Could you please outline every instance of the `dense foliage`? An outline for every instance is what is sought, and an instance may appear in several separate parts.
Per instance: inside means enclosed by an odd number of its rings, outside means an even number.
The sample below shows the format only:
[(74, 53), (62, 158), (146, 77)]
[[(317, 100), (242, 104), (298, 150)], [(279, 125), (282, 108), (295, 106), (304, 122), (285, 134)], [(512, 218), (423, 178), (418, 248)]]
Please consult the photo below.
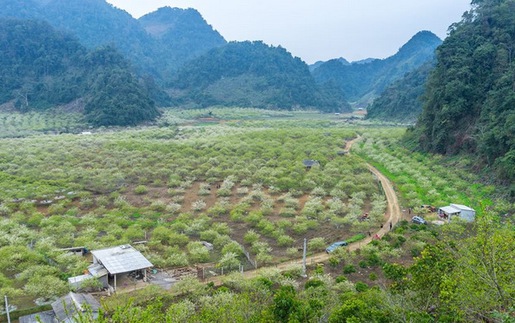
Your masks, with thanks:
[(159, 114), (149, 97), (146, 85), (142, 84), (134, 77), (126, 60), (112, 48), (100, 48), (89, 53), (72, 37), (55, 30), (45, 22), (8, 19), (0, 21), (0, 47), (4, 50), (0, 51), (0, 103), (13, 102), (16, 109), (23, 112), (35, 109), (45, 109), (78, 101), (75, 105), (80, 110), (81, 106), (80, 102), (85, 101), (85, 117), (94, 125), (132, 125), (154, 119)]
[(141, 25), (153, 38), (156, 44), (158, 55), (155, 59), (154, 67), (162, 80), (168, 80), (172, 79), (176, 70), (190, 60), (199, 56), (216, 47), (222, 46), (226, 43), (223, 37), (209, 25), (208, 25), (199, 12), (193, 9), (184, 9), (165, 7), (146, 15), (137, 20)]
[(425, 90), (425, 85), (430, 72), (435, 64), (428, 62), (413, 71), (406, 74), (405, 76), (388, 86), (380, 96), (374, 100), (372, 104), (367, 107), (367, 119), (372, 119), (388, 121), (394, 121), (406, 123), (414, 123), (422, 111), (422, 96)]
[[(9, 296), (11, 303), (22, 308), (30, 307), (33, 299), (63, 295), (68, 289), (66, 278), (83, 272), (88, 264), (84, 259), (58, 250), (70, 246), (86, 246), (93, 249), (146, 240), (137, 246), (156, 267), (168, 269), (200, 264), (208, 272), (235, 271), (242, 264), (246, 270), (254, 267), (243, 254), (243, 246), (261, 267), (289, 261), (300, 257), (299, 247), (306, 236), (310, 253), (321, 251), (331, 242), (342, 239), (359, 240), (382, 225), (386, 204), (377, 182), (362, 160), (367, 159), (396, 182), (405, 204), (418, 212), (421, 203), (446, 204), (453, 201), (479, 208), (485, 205), (494, 216), (513, 213), (513, 204), (489, 200), (495, 188), (478, 185), (476, 175), (457, 170), (450, 171), (439, 157), (410, 153), (399, 144), (403, 128), (348, 128), (339, 116), (332, 114), (220, 108), (206, 110), (166, 111), (159, 126), (77, 135), (45, 135), (0, 139), (0, 294)], [(443, 228), (401, 223), (382, 239), (361, 247), (359, 252), (348, 253), (344, 248), (332, 254), (325, 266), (311, 266), (308, 281), (300, 277), (300, 268), (293, 267), (285, 272), (267, 271), (254, 281), (242, 280), (240, 274), (227, 277), (222, 288), (214, 289), (194, 279), (186, 279), (174, 285), (171, 292), (150, 289), (135, 295), (122, 293), (103, 302), (106, 319), (116, 322), (174, 321), (189, 322), (213, 321), (214, 315), (224, 321), (263, 321), (298, 320), (309, 322), (324, 320), (338, 322), (357, 318), (362, 321), (478, 321), (477, 317), (497, 318), (508, 315), (513, 297), (513, 271), (499, 269), (513, 267), (513, 231), (494, 222), (480, 222), (477, 230), (459, 223)], [(50, 121), (51, 114), (32, 111), (26, 114), (0, 115), (1, 124), (21, 127), (20, 136), (33, 127), (37, 129)], [(361, 134), (350, 155), (343, 153), (346, 141)], [(303, 159), (315, 159), (320, 163), (308, 170), (303, 166)], [(210, 242), (214, 248), (210, 252), (199, 240)], [(57, 120), (65, 124), (74, 124), (75, 120)], [(499, 251), (482, 255), (478, 250)], [(370, 220), (359, 220), (365, 211)], [(476, 266), (487, 260), (487, 269)], [(478, 276), (486, 278), (476, 284)]]
[[(311, 121), (305, 125), (293, 120), (264, 128), (261, 124), (229, 122), (225, 125), (202, 126), (157, 127), (102, 133), (75, 135), (70, 134), (0, 139), (0, 254), (6, 263), (0, 266), (0, 293), (9, 295), (13, 304), (23, 304), (22, 291), (30, 298), (56, 296), (66, 291), (66, 278), (80, 273), (88, 266), (83, 259), (61, 252), (59, 248), (80, 245), (95, 249), (147, 239), (147, 244), (137, 246), (159, 268), (173, 268), (210, 262), (217, 264), (210, 271), (235, 270), (241, 265), (252, 266), (243, 255), (242, 247), (249, 251), (252, 260), (261, 266), (300, 256), (298, 247), (304, 237), (308, 237), (313, 251), (323, 249), (329, 241), (379, 226), (385, 207), (384, 196), (380, 194), (376, 180), (358, 157), (338, 155), (347, 138), (355, 137), (355, 131)], [(319, 160), (319, 164), (308, 171), (301, 162), (307, 158)], [(37, 125), (34, 111), (22, 126)], [(198, 240), (208, 241), (215, 246), (210, 253)], [(284, 113), (254, 110), (253, 112), (284, 117)], [(361, 222), (357, 218), (366, 211), (371, 215), (369, 221)], [(180, 114), (193, 116), (200, 111), (189, 111)], [(231, 113), (230, 108), (219, 113)], [(219, 110), (211, 110), (216, 117)]]
[(411, 40), (401, 47), (397, 53), (389, 58), (368, 60), (349, 64), (338, 59), (331, 60), (321, 65), (312, 72), (319, 84), (325, 83), (331, 80), (335, 82), (340, 88), (348, 99), (353, 102), (358, 101), (365, 103), (369, 102), (374, 98), (382, 93), (385, 88), (394, 81), (402, 77), (404, 74), (417, 68), (428, 61), (432, 60), (434, 56), (434, 51), (437, 46), (441, 44), (441, 40), (435, 35), (428, 31), (422, 31), (413, 36)]
[(462, 21), (451, 26), (450, 35), (437, 51), (437, 64), (428, 81), (424, 110), (415, 129), (415, 134), (421, 147), (428, 151), (445, 154), (453, 154), (461, 152), (469, 152), (477, 155), (483, 164), (496, 167), (502, 179), (512, 183), (515, 178), (515, 97), (515, 0), (486, 0), (473, 2), (473, 8), (465, 14)]
[(85, 116), (87, 121), (96, 126), (108, 126), (115, 125), (126, 126), (135, 125), (145, 121), (154, 120), (160, 113), (156, 108), (154, 102), (150, 99), (145, 87), (139, 84), (137, 78), (130, 72), (128, 64), (123, 57), (111, 48), (102, 48), (93, 52), (85, 58), (88, 65), (94, 67), (88, 70), (93, 75), (88, 85), (90, 92), (85, 105)]
[(56, 0), (44, 1), (30, 0), (22, 1), (0, 0), (0, 17), (15, 17), (25, 19), (39, 19), (44, 20), (59, 30), (65, 30), (74, 34), (84, 46), (91, 49), (107, 45), (114, 46), (131, 61), (141, 75), (150, 75), (158, 80), (168, 79), (172, 72), (187, 61), (205, 52), (214, 47), (225, 44), (225, 40), (204, 21), (198, 12), (192, 9), (177, 9), (163, 8), (137, 20), (124, 11), (116, 8), (104, 0), (92, 0), (76, 1)]
[(269, 46), (261, 42), (250, 42), (232, 42), (223, 47), (215, 49), (203, 56), (189, 63), (179, 71), (178, 77), (171, 85), (181, 93), (176, 96), (180, 103), (189, 103), (196, 104), (202, 107), (212, 105), (247, 106), (263, 108), (270, 108), (291, 110), (297, 108), (314, 107), (323, 111), (332, 112), (347, 111), (349, 107), (337, 87), (331, 86), (320, 87), (316, 85), (306, 64), (299, 59), (294, 57), (283, 48)]
[(84, 85), (78, 87), (85, 72), (83, 68), (78, 63), (86, 53), (85, 49), (71, 36), (56, 31), (45, 22), (35, 21), (7, 20), (2, 19), (0, 23), (0, 46), (2, 50), (0, 54), (0, 103), (16, 100), (15, 105), (22, 111), (26, 111), (32, 108), (42, 108), (67, 103), (79, 97), (84, 89)]

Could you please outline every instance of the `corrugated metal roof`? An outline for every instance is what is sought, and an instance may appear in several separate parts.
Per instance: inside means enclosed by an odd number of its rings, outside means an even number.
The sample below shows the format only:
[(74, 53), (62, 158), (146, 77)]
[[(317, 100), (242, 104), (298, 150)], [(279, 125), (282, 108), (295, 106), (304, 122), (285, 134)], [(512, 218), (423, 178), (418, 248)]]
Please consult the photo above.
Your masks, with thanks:
[(88, 274), (89, 275), (82, 275), (71, 277), (68, 278), (68, 283), (70, 284), (74, 284), (82, 282), (85, 280), (92, 278), (94, 277), (92, 276)]
[(461, 210), (474, 211), (475, 211), (475, 210), (467, 206), (458, 204), (450, 204), (450, 206), (454, 207)]
[(141, 253), (129, 245), (123, 245), (115, 247), (99, 250), (91, 251), (94, 256), (107, 270), (111, 274), (124, 273), (147, 268), (154, 267)]
[(93, 264), (89, 266), (88, 267), (88, 272), (93, 276), (99, 278), (97, 277), (102, 277), (108, 274), (108, 272), (107, 270), (103, 265), (99, 264)]
[(81, 294), (70, 292), (69, 294), (59, 299), (51, 304), (53, 310), (56, 318), (58, 322), (76, 322), (73, 318), (77, 312), (84, 312), (87, 308), (93, 315), (93, 317), (98, 316), (98, 312), (101, 306), (99, 302), (90, 294)]
[(446, 207), (441, 207), (440, 210), (447, 214), (451, 214), (460, 213), (461, 211), (461, 210), (456, 208), (452, 206), (444, 206)]
[(55, 323), (54, 319), (55, 315), (54, 311), (43, 311), (45, 312), (41, 312), (29, 315), (19, 317), (19, 319), (18, 319), (20, 323)]

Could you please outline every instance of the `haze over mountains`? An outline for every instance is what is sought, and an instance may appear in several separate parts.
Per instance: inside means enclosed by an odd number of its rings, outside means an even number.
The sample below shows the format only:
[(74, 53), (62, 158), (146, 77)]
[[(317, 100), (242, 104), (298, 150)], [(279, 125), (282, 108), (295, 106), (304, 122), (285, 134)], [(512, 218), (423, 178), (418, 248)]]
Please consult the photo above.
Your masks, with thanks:
[[(1, 12), (0, 17), (43, 20), (55, 28), (56, 33), (65, 33), (76, 39), (84, 48), (83, 53), (107, 46), (123, 55), (129, 61), (124, 66), (139, 88), (138, 93), (147, 97), (159, 106), (203, 107), (212, 105), (241, 106), (280, 109), (317, 109), (328, 112), (350, 111), (349, 101), (363, 108), (380, 94), (391, 83), (433, 58), (434, 50), (442, 41), (428, 31), (418, 33), (393, 56), (386, 59), (368, 59), (350, 64), (343, 58), (318, 63), (310, 67), (304, 62), (294, 57), (284, 48), (271, 46), (258, 42), (228, 42), (193, 9), (163, 8), (137, 19), (101, 0), (68, 1), (62, 0), (0, 0)], [(22, 105), (14, 93), (24, 84), (29, 84), (31, 100), (26, 100), (24, 109), (47, 108), (57, 104), (64, 104), (87, 97), (94, 97), (93, 88), (89, 87), (88, 93), (76, 90), (57, 100), (40, 99), (44, 86), (32, 86), (43, 83), (43, 77), (32, 71), (27, 71), (32, 83), (23, 82), (27, 75), (18, 75), (18, 88), (9, 87), (2, 95), (2, 103), (15, 101), (18, 106)], [(76, 72), (71, 65), (54, 76), (54, 82), (60, 84)], [(32, 55), (32, 59), (52, 60), (45, 51), (37, 51), (36, 56)], [(107, 118), (100, 118), (104, 122), (96, 122), (97, 125), (124, 124), (124, 122), (107, 122)], [(83, 79), (75, 79), (78, 88), (85, 88)], [(4, 44), (9, 47), (13, 39), (3, 38)], [(12, 69), (13, 65), (4, 65), (3, 69)], [(17, 73), (11, 74), (11, 78), (16, 78)], [(106, 108), (115, 103), (111, 101)], [(18, 25), (25, 24), (19, 20)], [(139, 123), (133, 120), (130, 124)]]
[(424, 63), (433, 59), (435, 49), (441, 44), (441, 40), (435, 35), (428, 31), (421, 31), (414, 36), (403, 46), (399, 50), (395, 55), (385, 59), (370, 59), (349, 64), (349, 63), (340, 59), (331, 60), (320, 65), (312, 72), (318, 83), (323, 83), (331, 80), (337, 83), (347, 98), (352, 102), (358, 102), (362, 107), (366, 107), (376, 97), (383, 92), (386, 87), (394, 81), (404, 76), (406, 73), (416, 69)]

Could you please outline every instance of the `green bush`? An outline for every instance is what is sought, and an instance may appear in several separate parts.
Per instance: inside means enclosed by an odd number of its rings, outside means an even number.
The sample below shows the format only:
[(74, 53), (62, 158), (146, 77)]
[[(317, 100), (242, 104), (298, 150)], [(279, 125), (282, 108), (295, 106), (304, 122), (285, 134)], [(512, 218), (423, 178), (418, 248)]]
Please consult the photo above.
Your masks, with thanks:
[(309, 280), (308, 280), (305, 285), (305, 289), (314, 288), (315, 288), (326, 285), (325, 284), (325, 283), (319, 279), (314, 278)]
[(138, 186), (134, 189), (134, 193), (139, 195), (143, 195), (147, 193), (148, 193), (148, 188), (144, 185), (140, 185)]
[(356, 271), (356, 269), (354, 265), (350, 264), (343, 266), (343, 272), (344, 274), (348, 274), (355, 273)]
[(342, 275), (339, 275), (341, 276), (337, 276), (335, 279), (335, 282), (338, 283), (344, 282), (348, 281), (347, 277)]
[(356, 291), (360, 292), (364, 292), (368, 290), (369, 286), (366, 283), (359, 281), (355, 283), (355, 285)]
[(366, 235), (362, 233), (358, 234), (357, 234), (346, 240), (349, 244), (355, 242), (365, 239)]
[(377, 253), (371, 253), (366, 258), (367, 261), (370, 267), (371, 265), (372, 267), (381, 265), (383, 262)]

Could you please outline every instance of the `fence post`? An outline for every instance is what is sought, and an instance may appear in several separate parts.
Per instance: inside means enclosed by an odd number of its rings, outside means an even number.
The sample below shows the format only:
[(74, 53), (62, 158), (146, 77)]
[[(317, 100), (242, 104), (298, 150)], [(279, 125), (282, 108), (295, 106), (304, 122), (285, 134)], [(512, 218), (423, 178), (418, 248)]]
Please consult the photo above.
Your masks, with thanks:
[(5, 301), (5, 307), (7, 319), (8, 323), (11, 323), (10, 316), (9, 308), (8, 299), (7, 295), (4, 295)]

